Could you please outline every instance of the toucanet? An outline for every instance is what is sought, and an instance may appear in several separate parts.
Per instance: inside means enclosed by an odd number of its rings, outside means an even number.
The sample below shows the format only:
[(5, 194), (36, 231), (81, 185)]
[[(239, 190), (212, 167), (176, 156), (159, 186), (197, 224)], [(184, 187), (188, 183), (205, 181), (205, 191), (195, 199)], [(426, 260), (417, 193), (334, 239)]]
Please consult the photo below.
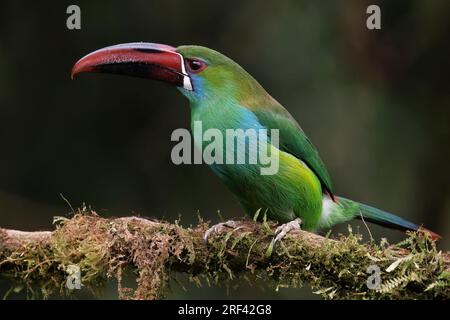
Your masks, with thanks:
[[(238, 199), (248, 214), (252, 216), (257, 212), (264, 212), (268, 218), (292, 227), (292, 221), (301, 221), (302, 230), (315, 231), (358, 218), (391, 228), (402, 230), (421, 230), (430, 234), (432, 238), (438, 238), (438, 235), (416, 224), (388, 212), (335, 195), (329, 174), (316, 149), (291, 114), (278, 102), (248, 73), (238, 64), (221, 53), (205, 47), (190, 45), (175, 47), (160, 44), (139, 42), (116, 45), (97, 50), (81, 58), (73, 67), (71, 76), (85, 72), (97, 72), (119, 74), (158, 80), (175, 85), (190, 102), (192, 127), (195, 121), (201, 121), (203, 130), (217, 129), (224, 133), (228, 129), (252, 129), (267, 132), (264, 140), (271, 151), (278, 155), (279, 167), (276, 174), (262, 175), (260, 168), (263, 164), (259, 162), (238, 164), (220, 163), (210, 164), (212, 169)], [(279, 129), (278, 144), (271, 143), (271, 129)], [(248, 145), (244, 152), (248, 152), (256, 146)], [(237, 151), (228, 147), (224, 154)], [(255, 142), (249, 139), (244, 139), (247, 145)]]

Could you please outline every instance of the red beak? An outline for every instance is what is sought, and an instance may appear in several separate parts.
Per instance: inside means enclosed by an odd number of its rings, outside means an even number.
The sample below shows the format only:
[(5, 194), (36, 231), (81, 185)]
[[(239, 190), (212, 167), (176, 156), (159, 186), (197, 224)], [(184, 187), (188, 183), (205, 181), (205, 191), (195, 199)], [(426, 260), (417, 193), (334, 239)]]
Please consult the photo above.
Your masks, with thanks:
[(140, 42), (138, 43), (132, 43), (122, 44), (106, 47), (93, 52), (80, 59), (72, 68), (71, 77), (73, 79), (75, 75), (85, 72), (93, 72), (119, 74), (163, 81), (189, 90), (193, 90), (191, 80), (185, 69), (183, 56), (176, 51), (176, 48), (166, 45)]

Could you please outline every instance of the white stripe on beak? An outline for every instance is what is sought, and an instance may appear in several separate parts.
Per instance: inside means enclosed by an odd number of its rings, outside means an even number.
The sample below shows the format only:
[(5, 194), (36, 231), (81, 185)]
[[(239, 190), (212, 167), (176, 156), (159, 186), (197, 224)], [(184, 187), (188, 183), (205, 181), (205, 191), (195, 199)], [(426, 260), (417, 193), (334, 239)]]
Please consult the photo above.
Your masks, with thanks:
[(183, 57), (181, 54), (177, 53), (180, 57), (181, 61), (181, 69), (183, 76), (183, 88), (190, 91), (193, 91), (193, 88), (191, 80), (186, 71), (185, 66), (185, 62)]

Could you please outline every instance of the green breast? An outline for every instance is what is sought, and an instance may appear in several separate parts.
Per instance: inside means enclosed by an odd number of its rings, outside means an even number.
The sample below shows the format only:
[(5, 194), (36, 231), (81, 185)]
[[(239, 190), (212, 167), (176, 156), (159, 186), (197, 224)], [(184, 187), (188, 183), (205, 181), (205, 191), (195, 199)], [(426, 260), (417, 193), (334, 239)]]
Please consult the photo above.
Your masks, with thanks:
[[(304, 221), (302, 227), (306, 230), (312, 230), (316, 229), (320, 216), (322, 205), (322, 191), (320, 181), (312, 171), (298, 159), (287, 153), (279, 151), (279, 161), (278, 172), (273, 175), (261, 175), (261, 163), (253, 164), (211, 164), (211, 168), (236, 196), (244, 207), (247, 213), (252, 217), (259, 208), (263, 212), (267, 211), (268, 218), (284, 223), (299, 217)], [(257, 130), (264, 129), (255, 116), (247, 109), (234, 105), (217, 108), (210, 107), (206, 108), (192, 107), (192, 126), (195, 121), (201, 121), (203, 131), (210, 129), (219, 129), (223, 134), (224, 140), (226, 136), (226, 129), (245, 129), (253, 128)], [(247, 144), (245, 151), (255, 146)], [(202, 142), (204, 147), (210, 142)], [(226, 140), (222, 144), (226, 147)], [(225, 150), (224, 154), (231, 151)]]

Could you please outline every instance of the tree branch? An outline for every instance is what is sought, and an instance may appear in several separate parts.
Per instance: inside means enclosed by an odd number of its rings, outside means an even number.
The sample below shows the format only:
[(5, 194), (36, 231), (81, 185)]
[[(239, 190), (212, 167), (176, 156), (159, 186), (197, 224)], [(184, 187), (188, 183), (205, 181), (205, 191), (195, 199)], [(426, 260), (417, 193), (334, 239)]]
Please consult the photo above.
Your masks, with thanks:
[[(79, 211), (70, 219), (60, 217), (55, 231), (28, 232), (0, 229), (0, 274), (30, 288), (38, 286), (44, 298), (59, 291), (61, 295), (70, 294), (70, 290), (65, 287), (71, 264), (80, 267), (82, 284), (94, 290), (102, 287), (108, 278), (116, 278), (119, 298), (148, 299), (163, 298), (172, 272), (184, 272), (190, 274), (191, 279), (200, 283), (202, 278), (222, 283), (237, 277), (263, 277), (272, 287), (298, 287), (306, 283), (325, 298), (380, 299), (450, 299), (450, 254), (438, 251), (435, 244), (425, 234), (413, 233), (402, 243), (392, 246), (386, 244), (362, 243), (359, 235), (342, 236), (335, 240), (304, 231), (296, 231), (290, 234), (272, 249), (271, 244), (275, 225), (269, 222), (255, 223), (250, 220), (238, 220), (236, 228), (223, 230), (211, 238), (207, 245), (201, 238), (209, 225), (201, 221), (196, 227), (184, 228), (175, 224), (135, 217), (109, 219), (100, 217), (94, 212)], [(130, 269), (136, 272), (137, 289), (123, 288), (122, 283), (122, 274)]]

